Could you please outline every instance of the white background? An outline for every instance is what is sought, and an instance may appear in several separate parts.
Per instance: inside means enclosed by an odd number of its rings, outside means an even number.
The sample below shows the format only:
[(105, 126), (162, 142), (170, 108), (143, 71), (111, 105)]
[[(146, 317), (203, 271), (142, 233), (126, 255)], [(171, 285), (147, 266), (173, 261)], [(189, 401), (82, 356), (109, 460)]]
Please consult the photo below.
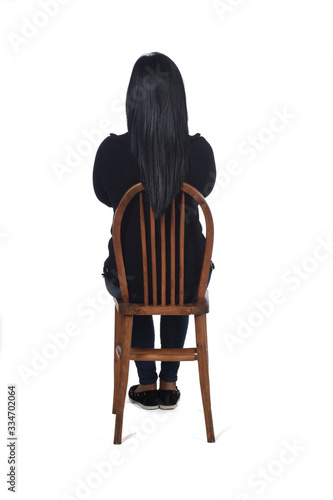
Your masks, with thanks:
[[(216, 500), (332, 498), (332, 303), (333, 251), (322, 244), (333, 239), (332, 214), (332, 9), (329, 0), (227, 0), (214, 4), (213, 0), (67, 1), (25, 0), (1, 0), (1, 172), (0, 193), (1, 407), (0, 480), (1, 498), (13, 498), (7, 491), (7, 384), (17, 384), (17, 499), (119, 498), (124, 499), (208, 498)], [(106, 255), (113, 210), (98, 202), (92, 187), (92, 167), (98, 144), (111, 132), (126, 132), (124, 98), (133, 64), (141, 54), (152, 51), (164, 52), (176, 62), (183, 76), (187, 94), (190, 134), (201, 133), (214, 148), (218, 176), (215, 189), (208, 199), (215, 220), (214, 272), (210, 286), (208, 325), (212, 404), (217, 443), (207, 444), (196, 363), (182, 363), (177, 384), (183, 396), (177, 410), (148, 412), (125, 402), (123, 445), (113, 446), (114, 417), (112, 413), (113, 367), (113, 301), (107, 296), (101, 272)], [(68, 345), (57, 349), (52, 338), (61, 332)], [(110, 465), (105, 477), (98, 475), (96, 467), (104, 461)], [(192, 317), (186, 345), (195, 342)], [(129, 384), (137, 383), (135, 367), (132, 363)], [(69, 164), (69, 152), (77, 151), (75, 166)], [(107, 118), (111, 130), (96, 132)], [(98, 140), (87, 142), (87, 133), (94, 130)], [(266, 305), (266, 316), (258, 310), (258, 303)], [(277, 112), (290, 118), (274, 121)], [(258, 141), (250, 154), (247, 142)], [(67, 168), (60, 176), (59, 163)], [(280, 294), (280, 304), (271, 302)], [(67, 335), (72, 326), (76, 335)]]

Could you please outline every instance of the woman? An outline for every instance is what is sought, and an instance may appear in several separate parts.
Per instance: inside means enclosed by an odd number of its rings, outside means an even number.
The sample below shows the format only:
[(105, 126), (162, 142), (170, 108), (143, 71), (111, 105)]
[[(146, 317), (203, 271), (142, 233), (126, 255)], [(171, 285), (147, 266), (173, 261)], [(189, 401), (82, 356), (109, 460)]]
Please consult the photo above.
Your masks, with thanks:
[[(166, 230), (170, 221), (167, 216), (171, 201), (176, 197), (176, 207), (182, 181), (192, 185), (206, 197), (213, 188), (216, 176), (214, 156), (211, 146), (200, 134), (189, 135), (185, 89), (180, 72), (173, 61), (161, 53), (155, 52), (140, 57), (134, 65), (127, 92), (126, 107), (128, 132), (120, 135), (112, 133), (101, 144), (96, 155), (93, 173), (93, 185), (97, 198), (115, 211), (126, 190), (137, 182), (142, 182), (145, 188), (144, 195), (145, 210), (152, 206), (158, 225), (160, 215), (166, 213)], [(158, 377), (154, 361), (136, 361), (140, 384), (130, 387), (129, 398), (146, 409), (171, 409), (176, 407), (180, 394), (176, 385), (179, 362), (161, 362), (159, 391), (156, 384)], [(199, 280), (205, 243), (196, 203), (189, 200), (186, 194), (186, 217), (184, 299), (187, 303), (195, 297)], [(139, 208), (134, 201), (125, 213), (122, 225), (122, 242), (130, 299), (135, 302), (143, 302), (142, 260), (137, 248), (140, 240)], [(160, 324), (161, 348), (179, 348), (184, 346), (189, 316), (161, 316)], [(132, 347), (154, 347), (154, 326), (152, 316), (133, 316)], [(109, 255), (104, 264), (103, 273), (107, 290), (116, 298), (121, 297), (111, 236), (109, 243)]]

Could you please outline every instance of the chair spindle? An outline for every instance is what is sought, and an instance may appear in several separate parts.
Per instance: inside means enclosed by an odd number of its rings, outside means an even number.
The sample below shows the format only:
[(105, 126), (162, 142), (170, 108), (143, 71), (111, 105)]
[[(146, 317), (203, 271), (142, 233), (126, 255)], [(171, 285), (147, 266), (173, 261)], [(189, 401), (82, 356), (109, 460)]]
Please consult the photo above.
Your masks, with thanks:
[(153, 298), (153, 305), (157, 305), (157, 283), (156, 260), (156, 250), (155, 227), (155, 220), (153, 211), (151, 207), (150, 208), (150, 220), (151, 242), (151, 250), (152, 272), (152, 276)]
[(184, 304), (184, 241), (185, 219), (185, 194), (182, 190), (181, 204), (180, 213), (180, 235), (179, 246), (180, 244), (179, 251), (180, 258), (179, 273), (179, 304), (182, 305)]
[(171, 252), (170, 259), (170, 304), (175, 306), (175, 200), (173, 200), (171, 208), (171, 213), (170, 236), (170, 254)]
[(139, 193), (140, 197), (140, 222), (141, 238), (142, 252), (143, 270), (143, 274), (144, 296), (144, 304), (147, 305), (149, 301), (148, 296), (148, 269), (147, 256), (146, 237), (145, 222), (144, 213), (143, 200), (142, 191)]
[(161, 305), (166, 305), (166, 253), (165, 230), (165, 216), (164, 213), (161, 217), (160, 221), (161, 239)]

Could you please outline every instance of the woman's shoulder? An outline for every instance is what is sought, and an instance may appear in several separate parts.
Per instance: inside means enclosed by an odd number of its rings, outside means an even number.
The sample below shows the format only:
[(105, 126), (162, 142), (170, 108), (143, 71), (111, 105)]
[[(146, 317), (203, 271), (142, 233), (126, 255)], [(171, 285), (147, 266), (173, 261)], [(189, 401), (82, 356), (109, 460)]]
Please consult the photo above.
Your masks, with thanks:
[(120, 134), (111, 133), (101, 142), (100, 147), (105, 148), (110, 148), (113, 146), (117, 147), (117, 146), (123, 144), (121, 143), (125, 143), (129, 144), (129, 135), (127, 131), (126, 133)]
[(202, 137), (200, 133), (195, 133), (197, 134), (191, 135), (188, 136), (188, 140), (191, 142), (196, 141), (200, 138)]
[[(128, 131), (126, 132), (121, 134), (111, 133), (105, 138), (103, 142), (106, 142), (107, 144), (116, 143), (125, 143), (129, 144), (130, 140), (129, 136), (129, 132)], [(202, 143), (208, 144), (207, 140), (199, 133), (197, 133), (193, 135), (189, 135), (188, 138), (189, 142), (191, 143), (204, 144)]]
[(210, 143), (199, 133), (196, 134), (192, 136), (189, 136), (189, 143), (190, 149), (192, 156), (202, 159), (204, 157), (209, 157), (213, 159), (214, 158), (214, 154), (213, 149)]
[(109, 136), (110, 140), (116, 141), (119, 142), (124, 142), (128, 143), (129, 141), (129, 135), (128, 130), (127, 132), (120, 134), (111, 133)]
[(131, 165), (130, 142), (126, 133), (118, 135), (114, 133), (111, 133), (103, 139), (97, 149), (95, 160), (94, 170), (97, 172), (107, 172), (107, 175), (111, 175), (113, 170), (119, 170), (119, 165), (121, 165), (124, 172)]
[(96, 156), (103, 159), (104, 158), (108, 160), (115, 155), (118, 156), (118, 154), (124, 154), (124, 145), (128, 145), (125, 149), (129, 149), (130, 140), (129, 140), (128, 133), (120, 134), (111, 133), (102, 140), (98, 147)]
[(200, 133), (197, 133), (193, 135), (189, 135), (189, 142), (193, 147), (207, 149), (211, 149), (211, 145), (210, 144)]

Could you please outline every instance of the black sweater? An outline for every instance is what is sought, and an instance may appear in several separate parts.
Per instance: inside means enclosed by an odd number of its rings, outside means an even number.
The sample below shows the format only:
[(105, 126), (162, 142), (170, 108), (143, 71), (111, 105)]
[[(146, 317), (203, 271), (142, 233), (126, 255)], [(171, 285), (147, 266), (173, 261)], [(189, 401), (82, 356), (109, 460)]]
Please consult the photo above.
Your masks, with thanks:
[[(93, 172), (93, 185), (96, 196), (101, 202), (114, 209), (114, 213), (122, 197), (129, 187), (140, 181), (139, 167), (130, 150), (129, 132), (121, 135), (111, 134), (100, 145), (96, 155)], [(142, 258), (140, 241), (139, 205), (137, 196), (130, 203), (124, 215), (122, 226), (122, 243), (129, 293), (143, 294)], [(184, 283), (185, 291), (196, 291), (199, 279), (205, 245), (205, 239), (199, 219), (199, 214), (196, 202), (186, 194), (185, 199), (185, 270)], [(213, 151), (210, 145), (200, 134), (189, 136), (189, 145), (190, 155), (188, 172), (186, 182), (193, 186), (205, 197), (212, 191), (216, 177), (216, 169)], [(104, 263), (102, 275), (108, 277), (115, 284), (119, 286), (113, 247), (111, 225), (111, 238), (108, 245), (109, 255)], [(167, 236), (170, 223), (170, 215), (167, 211), (165, 219)], [(143, 193), (146, 221), (148, 222), (148, 204)], [(176, 213), (180, 203), (180, 193), (176, 199)], [(149, 222), (146, 226), (148, 242), (150, 237)], [(156, 220), (156, 235), (159, 235), (159, 220)], [(170, 285), (167, 272), (167, 297)], [(159, 254), (157, 250), (157, 269), (159, 269)], [(167, 252), (167, 270), (169, 270), (169, 261)], [(150, 260), (149, 248), (147, 244), (148, 258)], [(158, 290), (160, 282), (160, 277), (158, 273)], [(176, 235), (178, 225), (176, 216)], [(178, 247), (176, 238), (176, 249)]]

